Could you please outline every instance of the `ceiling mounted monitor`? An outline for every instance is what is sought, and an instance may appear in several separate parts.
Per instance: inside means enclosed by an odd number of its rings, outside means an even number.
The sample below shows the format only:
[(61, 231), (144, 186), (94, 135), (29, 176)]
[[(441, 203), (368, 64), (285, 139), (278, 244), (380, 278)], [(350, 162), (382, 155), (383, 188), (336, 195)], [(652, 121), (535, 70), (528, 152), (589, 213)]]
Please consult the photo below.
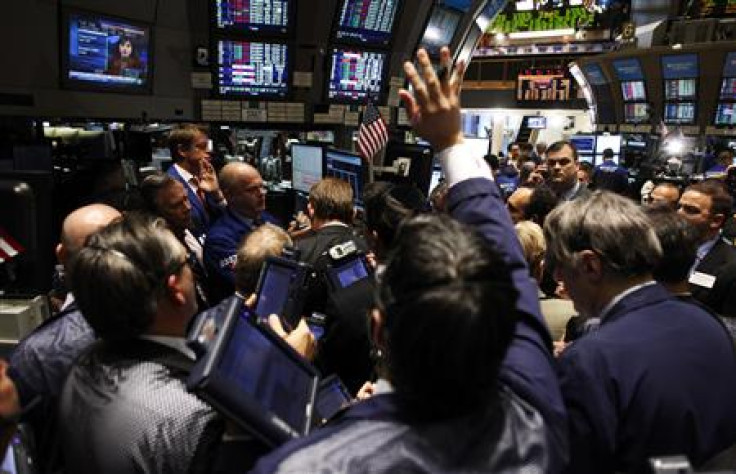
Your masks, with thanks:
[(328, 91), (328, 100), (333, 101), (364, 103), (368, 101), (378, 102), (381, 94), (384, 76), (386, 53), (353, 50), (333, 49), (330, 68), (330, 77)]
[(440, 50), (443, 46), (450, 46), (463, 16), (463, 11), (438, 4), (433, 7), (431, 16), (421, 40), (420, 39), (419, 46), (425, 48), (430, 55), (437, 56)]
[(334, 34), (335, 42), (342, 43), (358, 44), (371, 47), (382, 47), (389, 46), (400, 0), (342, 0), (341, 2)]
[(141, 93), (150, 92), (152, 79), (152, 49), (151, 26), (141, 22), (115, 18), (95, 13), (64, 9), (62, 15), (62, 86), (93, 91), (111, 91)]
[(283, 35), (288, 33), (293, 22), (295, 2), (291, 0), (213, 0), (213, 16), (215, 27), (223, 31), (239, 33), (277, 34)]
[(219, 40), (217, 44), (218, 93), (222, 96), (231, 96), (273, 98), (285, 98), (289, 92), (289, 78), (290, 74), (289, 65), (289, 49), (286, 44), (224, 40)]

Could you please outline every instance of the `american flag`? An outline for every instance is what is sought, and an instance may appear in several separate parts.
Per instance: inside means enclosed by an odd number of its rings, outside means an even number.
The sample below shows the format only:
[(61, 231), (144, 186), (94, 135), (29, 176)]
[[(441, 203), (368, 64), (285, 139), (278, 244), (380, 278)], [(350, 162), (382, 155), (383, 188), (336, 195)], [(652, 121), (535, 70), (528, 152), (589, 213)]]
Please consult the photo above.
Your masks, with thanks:
[(364, 110), (361, 124), (359, 128), (357, 143), (359, 154), (366, 160), (370, 160), (388, 143), (388, 131), (385, 123), (376, 107), (370, 101)]
[(25, 250), (22, 245), (21, 245), (8, 234), (4, 229), (0, 228), (0, 263), (13, 258)]

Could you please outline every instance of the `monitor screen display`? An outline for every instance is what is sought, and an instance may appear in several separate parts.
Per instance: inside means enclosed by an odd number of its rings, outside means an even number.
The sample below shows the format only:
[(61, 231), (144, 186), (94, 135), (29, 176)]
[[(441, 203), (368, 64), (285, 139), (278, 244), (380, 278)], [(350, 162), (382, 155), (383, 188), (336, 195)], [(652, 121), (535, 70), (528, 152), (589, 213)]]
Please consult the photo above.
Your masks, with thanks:
[(214, 16), (216, 27), (223, 30), (239, 32), (269, 33), (287, 34), (290, 24), (290, 16), (294, 7), (291, 0), (214, 0)]
[(643, 81), (632, 81), (628, 82), (622, 82), (621, 87), (624, 101), (635, 101), (646, 100), (645, 86)]
[(352, 186), (355, 207), (363, 208), (362, 191), (363, 187), (362, 174), (362, 164), (360, 156), (354, 154), (336, 150), (325, 150), (325, 176), (335, 177), (346, 181)]
[(441, 47), (450, 45), (463, 15), (461, 11), (438, 5), (436, 5), (433, 10), (428, 24), (420, 42), (420, 46), (425, 48), (430, 55), (438, 55)]
[(717, 106), (715, 122), (716, 125), (736, 125), (736, 103), (719, 103)]
[(682, 103), (666, 103), (664, 110), (664, 120), (666, 123), (681, 124), (691, 124), (695, 122), (695, 103), (689, 102)]
[(729, 52), (726, 57), (724, 62), (723, 75), (725, 77), (736, 77), (736, 52)]
[(665, 80), (665, 99), (669, 100), (692, 99), (696, 98), (696, 79), (677, 79), (675, 80)]
[(633, 58), (631, 59), (624, 59), (611, 61), (619, 80), (624, 81), (639, 81), (644, 79), (644, 77), (641, 65), (638, 59)]
[(342, 0), (335, 37), (336, 42), (342, 42), (363, 44), (367, 46), (385, 46), (389, 44), (396, 15), (400, 0)]
[(218, 42), (218, 56), (217, 60), (218, 74), (218, 93), (224, 96), (269, 97), (278, 98), (285, 97), (289, 91), (289, 50), (286, 44), (222, 40)]
[(720, 93), (720, 98), (724, 100), (733, 99), (731, 100), (736, 100), (736, 78), (724, 78), (722, 81)]
[(662, 74), (664, 79), (697, 78), (698, 76), (698, 54), (682, 54), (680, 55), (670, 55), (662, 56), (661, 60), (662, 68)]
[(64, 16), (64, 44), (62, 54), (62, 82), (65, 86), (89, 89), (136, 91), (149, 91), (151, 86), (151, 29), (149, 25), (88, 13), (67, 11)]
[(608, 81), (601, 68), (599, 64), (593, 63), (585, 64), (582, 67), (582, 68), (588, 81), (591, 85), (604, 85), (608, 83)]
[(649, 120), (648, 107), (647, 103), (630, 103), (624, 104), (624, 108), (625, 122), (628, 123), (633, 123), (633, 124), (645, 122)]
[(531, 129), (547, 129), (547, 121), (546, 117), (540, 116), (536, 116), (534, 117), (527, 117), (527, 126)]
[(338, 49), (334, 49), (332, 55), (328, 96), (329, 100), (363, 102), (370, 100), (377, 102), (381, 94), (384, 72), (384, 63), (386, 55), (384, 53), (361, 51), (354, 51)]
[(518, 75), (517, 86), (517, 101), (565, 101), (570, 99), (571, 95), (571, 80), (565, 77), (561, 74), (536, 74), (526, 75)]
[(292, 175), (293, 189), (301, 192), (308, 193), (313, 185), (317, 183), (322, 178), (323, 172), (323, 149), (319, 146), (315, 146), (299, 144), (292, 144), (291, 148), (292, 164)]
[(609, 148), (613, 150), (614, 155), (619, 154), (621, 149), (622, 139), (621, 135), (600, 135), (596, 137), (596, 154), (599, 155), (603, 153), (603, 151)]
[(574, 135), (570, 137), (570, 142), (574, 145), (577, 150), (579, 154), (591, 154), (594, 152), (595, 148), (596, 137), (593, 135)]

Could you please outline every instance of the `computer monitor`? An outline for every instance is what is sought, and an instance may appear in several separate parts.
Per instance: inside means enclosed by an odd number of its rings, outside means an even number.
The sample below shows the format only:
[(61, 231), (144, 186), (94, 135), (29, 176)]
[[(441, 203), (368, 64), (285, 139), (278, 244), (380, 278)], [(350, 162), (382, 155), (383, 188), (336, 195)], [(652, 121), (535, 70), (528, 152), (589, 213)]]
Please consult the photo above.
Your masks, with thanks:
[(628, 59), (621, 59), (612, 61), (613, 68), (617, 76), (620, 81), (637, 81), (645, 79), (643, 73), (639, 60), (635, 58), (630, 58)]
[(293, 22), (295, 4), (294, 0), (245, 1), (241, 0), (212, 0), (212, 4), (214, 24), (217, 29), (229, 32), (238, 32), (260, 34), (287, 34)]
[(234, 296), (227, 302), (223, 313), (209, 315), (196, 321), (188, 336), (188, 342), (202, 348), (204, 353), (192, 370), (186, 382), (188, 388), (242, 427), (271, 446), (277, 446), (291, 439), (308, 434), (312, 424), (311, 419), (319, 380), (317, 371), (277, 335), (268, 328), (261, 326), (239, 297)]
[(323, 177), (323, 148), (320, 146), (300, 144), (291, 144), (292, 168), (292, 185), (294, 190), (299, 192), (308, 193), (313, 185), (317, 183)]
[(646, 122), (649, 120), (649, 110), (648, 104), (644, 103), (624, 103), (624, 119), (625, 123), (636, 124)]
[(329, 80), (328, 97), (330, 101), (363, 103), (369, 100), (378, 102), (382, 91), (386, 53), (340, 49), (336, 48), (332, 50)]
[(736, 100), (736, 78), (724, 78), (721, 84), (720, 95), (720, 99), (725, 100)]
[(671, 100), (696, 99), (696, 79), (674, 79), (674, 80), (665, 80), (665, 100)]
[(736, 125), (736, 103), (730, 102), (722, 102), (717, 105), (715, 120), (715, 125)]
[(664, 123), (681, 124), (691, 124), (695, 122), (695, 117), (696, 107), (694, 102), (682, 102), (678, 103), (665, 103), (664, 110)]
[[(384, 179), (400, 184), (415, 185), (426, 197), (430, 190), (430, 185), (432, 170), (432, 150), (430, 146), (424, 145), (403, 143), (402, 141), (390, 141), (386, 149), (384, 164), (392, 166), (396, 172)], [(470, 139), (465, 141), (471, 149), (470, 141), (476, 142), (481, 141), (488, 142), (488, 140), (480, 139)], [(482, 157), (487, 151), (480, 155)]]
[(543, 116), (531, 116), (527, 118), (527, 124), (528, 128), (533, 129), (547, 129), (547, 118)]
[(614, 155), (618, 155), (621, 149), (622, 139), (621, 135), (600, 135), (596, 137), (596, 154), (601, 156), (605, 149), (609, 148), (613, 150)]
[(570, 137), (570, 142), (574, 145), (578, 152), (578, 154), (590, 154), (594, 153), (595, 149), (596, 137), (593, 135), (574, 135)]
[(677, 55), (666, 55), (661, 57), (662, 75), (665, 80), (673, 79), (692, 78), (698, 78), (698, 54), (679, 54)]
[(430, 55), (438, 55), (441, 47), (451, 45), (452, 41), (463, 16), (463, 12), (437, 3), (433, 8), (431, 16), (424, 33), (419, 43), (420, 47), (424, 47)]
[(621, 86), (623, 98), (624, 101), (642, 101), (646, 100), (646, 96), (645, 85), (644, 81), (629, 81), (625, 82), (621, 82)]
[(363, 167), (361, 159), (359, 155), (347, 152), (331, 149), (325, 150), (325, 159), (324, 176), (335, 177), (347, 181), (352, 187), (354, 199), (354, 205), (358, 208), (363, 208), (363, 200), (362, 196), (363, 188)]
[(334, 35), (336, 43), (347, 43), (378, 47), (387, 46), (390, 42), (397, 12), (401, 0), (341, 0)]
[(290, 90), (289, 86), (290, 66), (289, 49), (286, 44), (229, 40), (218, 40), (217, 45), (218, 93), (223, 96), (231, 96), (269, 98), (285, 98)]
[(63, 87), (95, 91), (113, 91), (131, 93), (150, 93), (152, 80), (152, 29), (150, 25), (142, 22), (117, 18), (106, 15), (63, 8), (62, 13), (62, 23), (61, 80)]

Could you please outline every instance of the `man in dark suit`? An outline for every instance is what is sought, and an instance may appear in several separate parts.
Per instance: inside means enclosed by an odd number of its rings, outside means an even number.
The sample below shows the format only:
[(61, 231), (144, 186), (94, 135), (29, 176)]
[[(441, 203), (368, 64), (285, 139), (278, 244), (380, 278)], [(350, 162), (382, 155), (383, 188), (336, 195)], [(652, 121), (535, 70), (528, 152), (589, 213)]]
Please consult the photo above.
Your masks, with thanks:
[(689, 281), (693, 296), (722, 317), (736, 317), (736, 250), (722, 238), (721, 230), (726, 219), (731, 213), (732, 199), (719, 180), (707, 180), (688, 187), (680, 199), (678, 212), (697, 229), (699, 236), (696, 260), (691, 270)]
[(216, 174), (210, 162), (209, 143), (207, 135), (198, 127), (192, 124), (183, 124), (174, 128), (170, 133), (168, 139), (169, 148), (174, 164), (167, 170), (168, 174), (183, 184), (186, 190), (191, 207), (192, 221), (192, 232), (202, 243), (210, 225), (221, 214), (225, 204), (224, 196), (220, 189)]
[(585, 335), (566, 348), (559, 360), (559, 377), (568, 412), (571, 443), (571, 463), (567, 471), (576, 473), (649, 472), (648, 458), (682, 453), (697, 467), (736, 443), (736, 356), (731, 339), (720, 323), (703, 309), (679, 299), (653, 280), (652, 273), (662, 253), (656, 233), (642, 209), (631, 201), (615, 194), (596, 192), (588, 199), (569, 202), (560, 206), (547, 217), (544, 230), (549, 243), (547, 260), (555, 269), (555, 277), (562, 282), (581, 315), (601, 320), (598, 329)]
[(215, 304), (234, 293), (233, 269), (239, 244), (251, 231), (265, 222), (278, 224), (277, 220), (265, 211), (266, 187), (257, 169), (245, 163), (234, 162), (226, 165), (220, 172), (220, 181), (223, 193), (227, 200), (227, 205), (221, 217), (210, 227), (204, 246), (204, 261), (210, 280), (210, 303)]
[(548, 182), (561, 201), (568, 201), (583, 197), (587, 197), (591, 194), (586, 186), (578, 180), (577, 174), (578, 162), (578, 153), (575, 147), (571, 142), (565, 141), (558, 141), (549, 146), (546, 152), (545, 162), (549, 173), (549, 178)]

